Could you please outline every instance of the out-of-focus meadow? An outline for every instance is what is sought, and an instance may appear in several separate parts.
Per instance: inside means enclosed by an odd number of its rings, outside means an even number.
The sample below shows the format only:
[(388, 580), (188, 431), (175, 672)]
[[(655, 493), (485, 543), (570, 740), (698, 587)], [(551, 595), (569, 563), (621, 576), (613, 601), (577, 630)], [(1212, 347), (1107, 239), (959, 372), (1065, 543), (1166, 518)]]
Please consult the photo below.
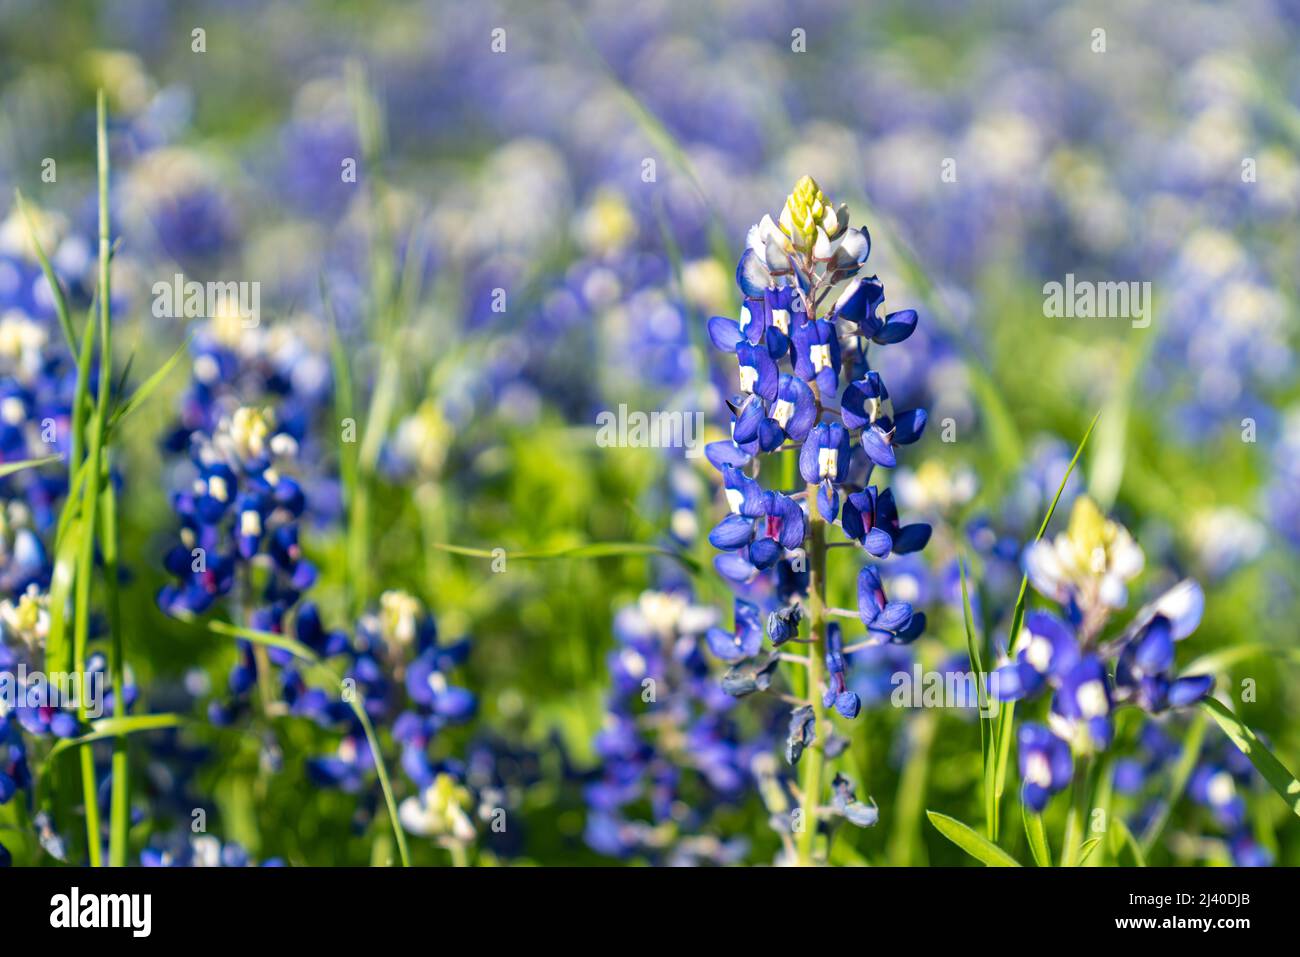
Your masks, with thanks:
[[(973, 639), (990, 671), (1005, 662), (1027, 548), (1063, 482), (1048, 541), (1093, 502), (1141, 547), (1109, 636), (1185, 577), (1205, 593), (1200, 626), (1178, 643), (1178, 674), (1212, 674), (1217, 697), (1290, 769), (1299, 766), (1300, 392), (1296, 374), (1300, 174), (1300, 10), (1286, 0), (1121, 2), (489, 3), (0, 2), (0, 463), (61, 458), (0, 476), (1, 665), (98, 671), (138, 724), (100, 727), (83, 713), (0, 708), (0, 853), (15, 863), (432, 864), (768, 863), (794, 860), (792, 836), (774, 823), (792, 772), (782, 756), (789, 706), (771, 695), (728, 698), (705, 634), (732, 626), (733, 588), (715, 570), (709, 532), (728, 510), (719, 468), (695, 451), (600, 439), (602, 415), (680, 410), (713, 442), (730, 438), (737, 363), (711, 345), (707, 319), (740, 314), (735, 272), (750, 230), (808, 174), (871, 235), (870, 262), (895, 309), (916, 309), (916, 333), (872, 359), (898, 409), (926, 408), (930, 425), (886, 479), (902, 513), (934, 528), (926, 550), (881, 562), (885, 588), (929, 619), (922, 637), (853, 650), (846, 677), (862, 713), (836, 723), (836, 766), (857, 788), (820, 858), (834, 864), (960, 864), (971, 860), (926, 818), (929, 809), (985, 831), (988, 732), (971, 700), (920, 708), (891, 705), (896, 673), (970, 671), (959, 560), (967, 573)], [(1086, 864), (1300, 864), (1300, 821), (1204, 709), (1125, 708), (1087, 796), (1112, 827)], [(96, 90), (105, 92), (111, 226), (111, 373), (100, 374), (97, 290)], [(1052, 316), (1047, 284), (1139, 283), (1145, 310), (1108, 318)], [(1021, 781), (1044, 773), (1011, 747), (999, 844), (1024, 864), (1038, 857), (1018, 807)], [(235, 282), (252, 300), (182, 307), (188, 282)], [(828, 603), (854, 608), (855, 565), (832, 548)], [(1079, 800), (1062, 794), (1042, 812), (1054, 849)], [(88, 495), (76, 467), (102, 439), (103, 491)], [(72, 345), (31, 237), (35, 234), (67, 299)], [(879, 819), (863, 828), (846, 809), (873, 802)], [(1025, 608), (1055, 608), (1034, 581)], [(1069, 479), (1071, 456), (1101, 413)]]

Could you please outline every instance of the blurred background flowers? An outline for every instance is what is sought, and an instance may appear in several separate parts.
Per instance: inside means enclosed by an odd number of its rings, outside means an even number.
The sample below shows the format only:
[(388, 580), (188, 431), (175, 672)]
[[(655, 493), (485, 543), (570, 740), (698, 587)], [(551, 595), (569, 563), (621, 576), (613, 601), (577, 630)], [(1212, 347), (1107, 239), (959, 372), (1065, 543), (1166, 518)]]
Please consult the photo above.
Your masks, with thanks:
[[(1098, 607), (1086, 640), (1189, 577), (1204, 589), (1201, 625), (1180, 639), (1178, 674), (1214, 674), (1215, 690), (1293, 769), (1300, 760), (1294, 621), (1300, 616), (1300, 422), (1296, 264), (1300, 262), (1300, 9), (1287, 0), (960, 4), (949, 2), (587, 2), (71, 3), (0, 0), (0, 465), (71, 453), (79, 375), (31, 237), (47, 252), (78, 331), (96, 290), (95, 90), (106, 91), (111, 169), (113, 368), (93, 371), (125, 398), (166, 365), (167, 373), (115, 431), (110, 480), (118, 491), (120, 622), (128, 663), (120, 692), (132, 714), (177, 714), (177, 726), (130, 734), (129, 861), (148, 864), (772, 863), (783, 851), (771, 818), (791, 803), (777, 757), (789, 709), (734, 707), (706, 636), (732, 627), (733, 593), (713, 572), (708, 533), (727, 512), (722, 473), (687, 449), (597, 443), (597, 416), (621, 408), (698, 415), (708, 442), (725, 440), (737, 363), (709, 345), (709, 317), (741, 318), (735, 264), (751, 228), (809, 174), (870, 233), (871, 273), (920, 319), (905, 346), (871, 353), (897, 410), (925, 408), (930, 426), (888, 482), (901, 514), (934, 527), (929, 547), (879, 564), (883, 591), (929, 618), (915, 643), (854, 649), (842, 678), (863, 709), (846, 733), (844, 807), (878, 811), (874, 826), (839, 831), (827, 855), (836, 864), (950, 864), (966, 859), (925, 822), (926, 807), (973, 821), (982, 806), (978, 701), (915, 709), (891, 704), (897, 673), (969, 671), (958, 562), (963, 562), (988, 671), (1018, 660), (1008, 632), (1023, 571), (1032, 577), (1031, 609), (1059, 611), (1085, 577)], [(1107, 729), (1117, 749), (1101, 794), (1155, 864), (1300, 863), (1300, 824), (1212, 722), (1154, 706)], [(56, 743), (90, 731), (73, 713), (0, 706), (0, 862), (86, 861), (91, 843), (75, 761)], [(71, 473), (59, 462), (0, 475), (0, 669), (40, 665)], [(1067, 280), (1151, 283), (1150, 320), (1048, 317), (1043, 286)], [(261, 313), (158, 314), (156, 283), (256, 282)], [(1052, 547), (1085, 520), (1107, 531), (1106, 569), (1064, 567)], [(1019, 775), (1060, 789), (1046, 727), (1030, 725)], [(1026, 552), (1096, 412), (1102, 414), (1041, 543)], [(106, 823), (113, 775), (104, 742), (93, 751)], [(89, 645), (108, 654), (110, 625), (97, 604)], [(1128, 862), (1108, 844), (1087, 863)]]

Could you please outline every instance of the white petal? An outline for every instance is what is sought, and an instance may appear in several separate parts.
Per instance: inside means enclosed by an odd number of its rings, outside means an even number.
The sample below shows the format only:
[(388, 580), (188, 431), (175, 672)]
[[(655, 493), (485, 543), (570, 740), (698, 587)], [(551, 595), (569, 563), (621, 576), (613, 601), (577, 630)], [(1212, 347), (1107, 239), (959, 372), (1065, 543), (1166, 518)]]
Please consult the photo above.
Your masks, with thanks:
[(1180, 640), (1188, 636), (1199, 626), (1204, 610), (1204, 593), (1199, 583), (1192, 579), (1184, 579), (1156, 599), (1153, 605), (1153, 613), (1165, 616), (1170, 620), (1174, 639)]

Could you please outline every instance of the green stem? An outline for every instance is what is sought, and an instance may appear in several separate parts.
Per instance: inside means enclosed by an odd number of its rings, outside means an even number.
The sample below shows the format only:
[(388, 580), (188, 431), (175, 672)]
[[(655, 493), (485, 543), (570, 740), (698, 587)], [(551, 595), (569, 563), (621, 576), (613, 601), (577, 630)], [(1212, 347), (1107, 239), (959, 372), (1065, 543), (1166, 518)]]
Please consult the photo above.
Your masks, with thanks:
[[(99, 281), (98, 296), (101, 339), (96, 412), (91, 424), (88, 476), (82, 496), (83, 534), (78, 560), (75, 594), (74, 658), (76, 671), (84, 678), (86, 671), (86, 649), (89, 630), (90, 598), (100, 481), (103, 465), (103, 440), (105, 435), (112, 365), (110, 310), (110, 240), (108, 186), (108, 152), (105, 97), (101, 89), (97, 98), (97, 150), (99, 197)], [(93, 758), (90, 748), (82, 748), (80, 758), (89, 859), (91, 866), (102, 866), (98, 801)], [(79, 718), (84, 723), (88, 718), (83, 694), (79, 703)]]
[(1080, 760), (1071, 784), (1071, 802), (1066, 821), (1062, 839), (1061, 858), (1060, 866), (1065, 867), (1077, 866), (1084, 838), (1087, 817), (1090, 811), (1092, 787), (1094, 778), (1095, 762), (1089, 757), (1084, 757)]
[(816, 812), (821, 792), (824, 759), (823, 744), (829, 728), (821, 697), (822, 670), (825, 649), (826, 607), (826, 555), (825, 524), (816, 506), (817, 485), (808, 485), (810, 527), (808, 549), (810, 564), (809, 616), (811, 644), (809, 649), (806, 692), (813, 705), (818, 740), (804, 753), (800, 782), (802, 803), (801, 818), (802, 829), (797, 836), (798, 863), (802, 866), (812, 866), (813, 843), (816, 832)]
[[(112, 485), (108, 459), (106, 456), (104, 483), (102, 495), (102, 549), (112, 650), (111, 663), (114, 694), (114, 717), (125, 718), (126, 659), (120, 612), (117, 508), (115, 490)], [(126, 734), (115, 738), (112, 759), (109, 866), (126, 867), (129, 820), (129, 770)]]

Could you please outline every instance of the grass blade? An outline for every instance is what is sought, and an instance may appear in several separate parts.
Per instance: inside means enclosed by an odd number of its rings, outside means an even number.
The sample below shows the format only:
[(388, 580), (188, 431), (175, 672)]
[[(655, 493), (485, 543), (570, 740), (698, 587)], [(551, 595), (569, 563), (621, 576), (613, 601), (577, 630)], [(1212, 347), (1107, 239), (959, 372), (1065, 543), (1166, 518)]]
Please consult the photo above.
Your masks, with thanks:
[(1022, 805), (1022, 815), (1024, 827), (1031, 852), (1037, 866), (1042, 867), (1052, 867), (1052, 858), (1045, 827), (1040, 815), (1032, 812)]
[(0, 479), (16, 473), (31, 468), (35, 468), (62, 461), (62, 456), (56, 454), (40, 458), (24, 460), (0, 464)]
[(1091, 854), (1101, 842), (1101, 838), (1091, 838), (1083, 844), (1080, 850), (1078, 864), (1081, 866), (1085, 864)]
[(1248, 757), (1253, 765), (1286, 803), (1293, 813), (1300, 816), (1300, 780), (1273, 755), (1250, 727), (1245, 724), (1228, 708), (1213, 698), (1207, 698), (1202, 703), (1202, 708), (1210, 713), (1239, 750)]
[(443, 543), (431, 543), (430, 547), (444, 552), (470, 557), (526, 561), (577, 558), (595, 558), (640, 555), (662, 555), (675, 559), (694, 573), (700, 573), (700, 564), (692, 557), (682, 552), (660, 545), (634, 542), (597, 542), (556, 548), (507, 552), (501, 549), (486, 549)]
[[(997, 755), (994, 779), (994, 793), (999, 799), (1004, 792), (1015, 708), (1015, 702), (1007, 702), (1000, 707), (997, 721), (994, 729)], [(1045, 534), (1070, 477), (1074, 470), (1102, 414), (1100, 409), (1094, 416), (1077, 447), (1035, 537), (1035, 541), (1041, 540)], [(1022, 627), (1027, 599), (1028, 579), (1027, 574), (1022, 577), (1007, 642), (1008, 651), (1013, 647)]]
[(1021, 864), (1000, 848), (957, 819), (937, 812), (927, 810), (927, 816), (933, 826), (946, 838), (971, 856), (989, 866), (1002, 867), (1017, 867)]
[(959, 567), (963, 612), (963, 618), (969, 659), (976, 683), (982, 758), (984, 773), (984, 792), (986, 825), (990, 839), (996, 841), (998, 836), (998, 817), (995, 805), (993, 743), (991, 739), (991, 724), (987, 717), (988, 705), (983, 679), (984, 671), (981, 652), (975, 633), (966, 579), (964, 558), (959, 557)]
[(135, 733), (177, 727), (185, 723), (186, 719), (179, 715), (169, 713), (106, 718), (90, 722), (91, 731), (78, 737), (60, 740), (51, 749), (47, 756), (47, 761), (73, 748), (97, 741)]
[(110, 428), (116, 427), (120, 421), (128, 416), (146, 402), (173, 370), (180, 361), (188, 352), (190, 341), (188, 337), (185, 342), (175, 351), (169, 359), (135, 390), (129, 398), (118, 406), (110, 419)]
[(223, 621), (209, 621), (207, 625), (208, 630), (224, 636), (242, 639), (253, 643), (284, 650), (305, 661), (316, 664), (322, 661), (311, 648), (287, 636), (231, 624)]
[(78, 356), (78, 351), (75, 334), (71, 321), (70, 311), (65, 292), (56, 275), (41, 242), (21, 192), (15, 190), (15, 203), (23, 219), (37, 259), (53, 295), (59, 323), (73, 356)]

